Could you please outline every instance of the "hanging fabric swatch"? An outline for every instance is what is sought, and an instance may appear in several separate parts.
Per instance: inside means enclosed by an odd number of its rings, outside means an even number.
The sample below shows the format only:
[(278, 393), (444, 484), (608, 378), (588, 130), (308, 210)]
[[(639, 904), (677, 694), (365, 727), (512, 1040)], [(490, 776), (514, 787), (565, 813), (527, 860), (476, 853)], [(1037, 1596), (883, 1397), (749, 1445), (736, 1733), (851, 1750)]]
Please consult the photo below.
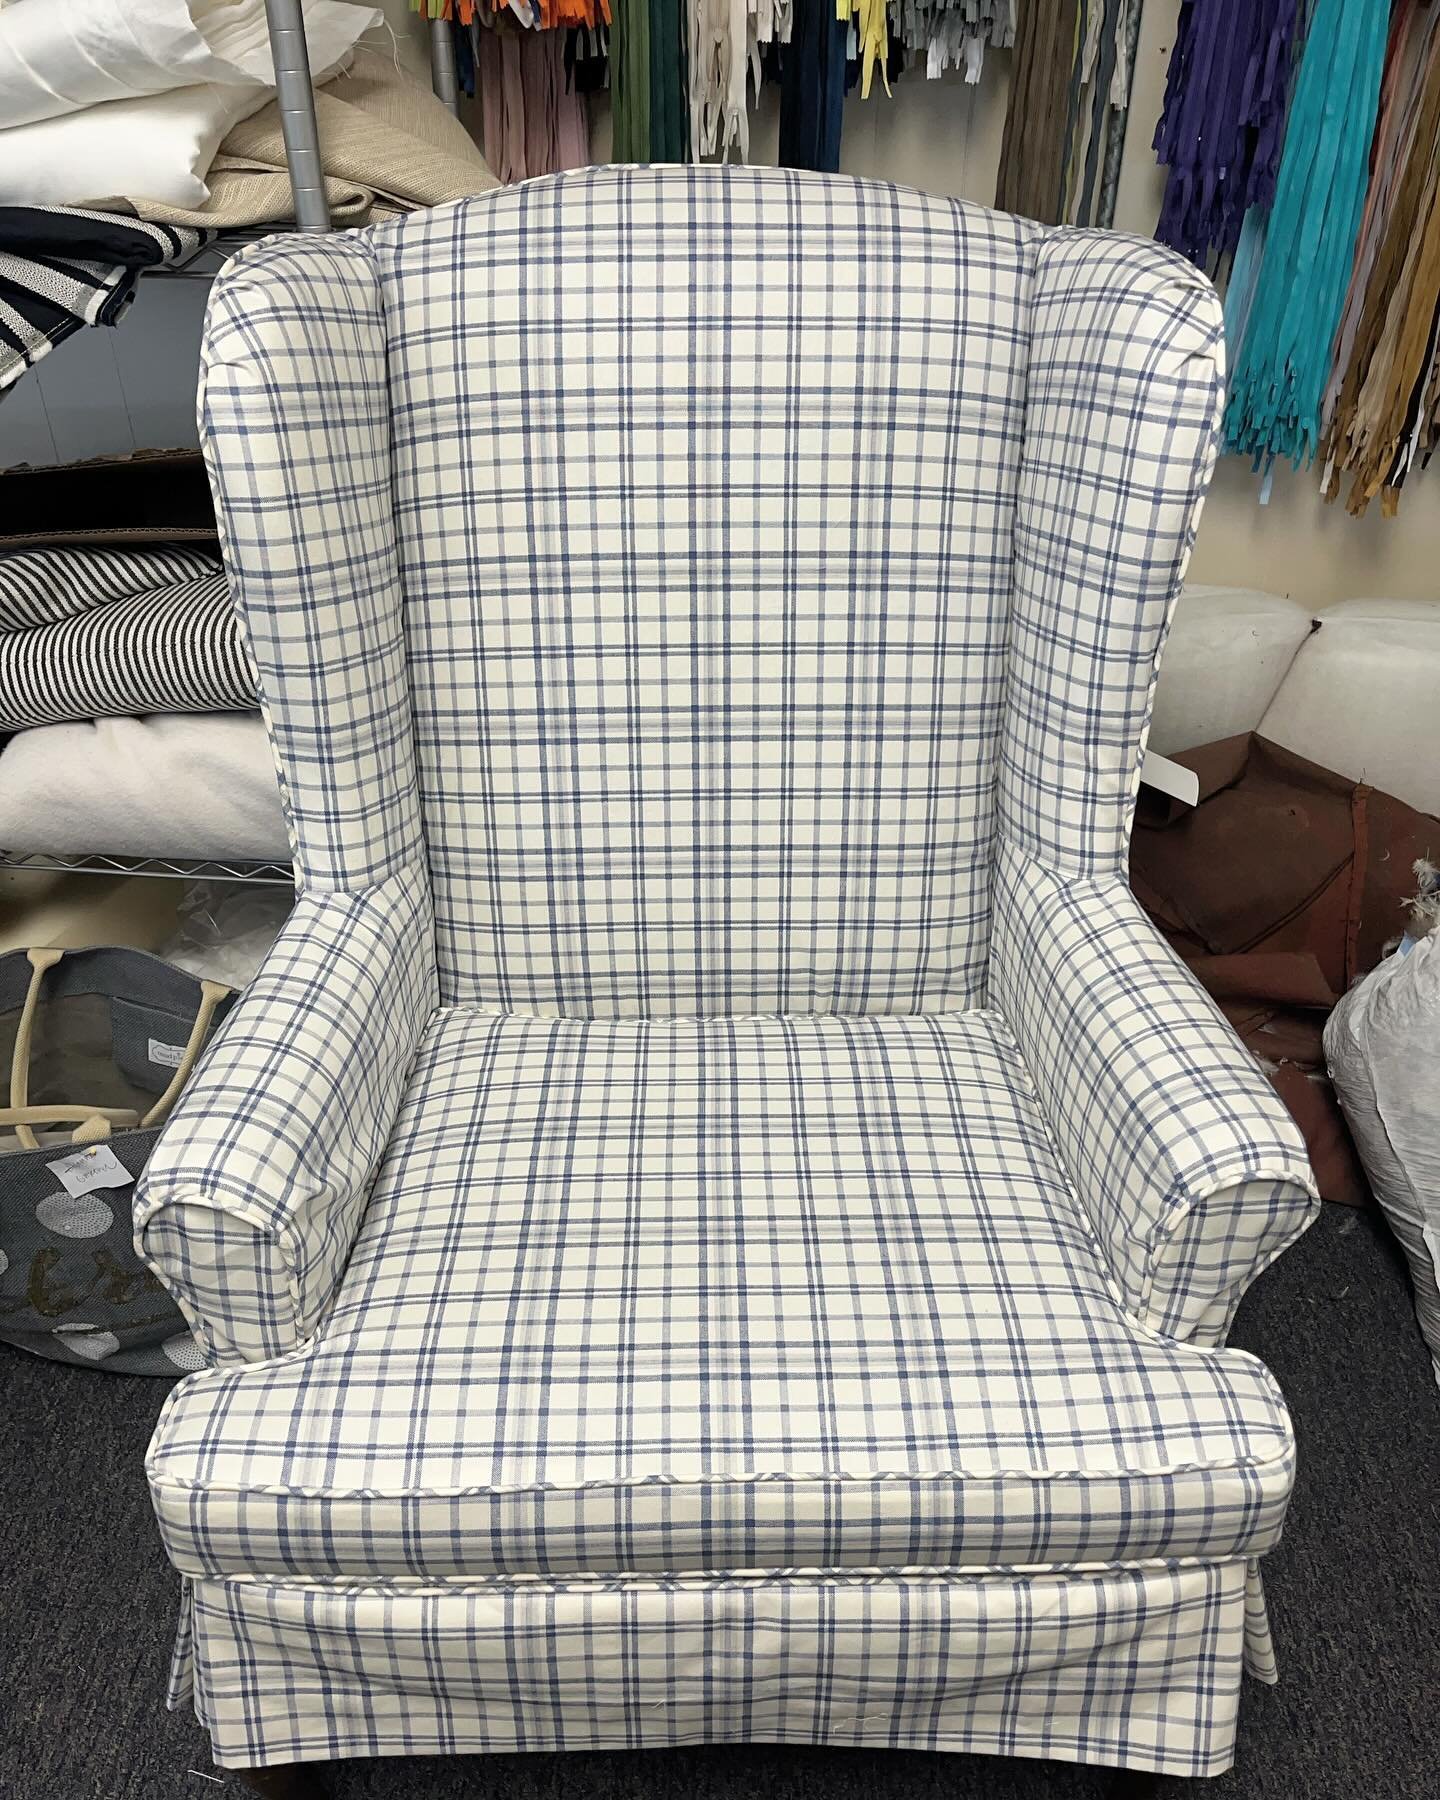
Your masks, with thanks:
[(1387, 517), (1395, 512), (1405, 478), (1417, 462), (1428, 460), (1440, 431), (1440, 7), (1400, 0), (1392, 28), (1370, 184), (1351, 283), (1337, 338), (1336, 366), (1327, 392), (1324, 484), (1328, 499), (1337, 496), (1342, 471), (1353, 475), (1347, 507), (1358, 516), (1378, 492)]
[(593, 28), (572, 29), (565, 33), (565, 67), (567, 82), (579, 95), (602, 93), (608, 86), (609, 35), (607, 26), (598, 25)]
[(491, 0), (411, 0), (411, 10), (433, 20), (450, 20), (466, 28), (502, 15), (512, 15), (516, 22), (529, 28), (545, 30), (582, 27), (591, 28), (610, 22), (609, 0), (532, 0)]
[(1120, 154), (1128, 111), (1132, 71), (1142, 0), (1088, 0), (1087, 29), (1077, 64), (1076, 105), (1072, 111), (1063, 218), (1072, 224), (1108, 226), (1112, 222)]
[(1071, 79), (1080, 46), (1081, 0), (1025, 0), (1017, 6), (1017, 25), (995, 200), (997, 207), (1050, 225), (1062, 220)]
[(468, 32), (482, 111), (483, 152), (497, 179), (507, 183), (582, 165), (589, 161), (588, 124), (583, 100), (567, 77), (565, 32), (527, 29), (504, 19), (491, 26), (473, 22)]
[(1283, 139), (1301, 8), (1297, 0), (1183, 0), (1169, 67), (1164, 107), (1153, 139), (1158, 161), (1169, 168), (1156, 237), (1205, 269), (1234, 251), (1247, 209), (1268, 207), (1273, 199)]
[(951, 68), (963, 69), (967, 83), (978, 82), (983, 66), (986, 46), (1009, 47), (1014, 41), (1016, 0), (895, 0), (896, 29), (911, 61), (924, 64), (928, 78), (935, 79)]
[(686, 45), (686, 0), (612, 0), (613, 22), (610, 37), (610, 79), (612, 102), (612, 160), (616, 162), (683, 162), (689, 159), (688, 80)]
[(1049, 224), (1070, 223), (1107, 226), (1112, 222), (1143, 0), (1016, 0), (1014, 48), (995, 205)]
[(1078, 51), (1071, 71), (1062, 170), (1061, 221), (1087, 224), (1092, 221), (1098, 172), (1110, 111), (1110, 95), (1118, 48), (1117, 38), (1122, 24), (1123, 0), (1086, 0), (1081, 9)]
[(612, 22), (610, 34), (610, 77), (612, 116), (611, 160), (619, 164), (650, 161), (650, 0), (612, 0)]
[(1254, 292), (1236, 362), (1223, 424), (1226, 448), (1250, 456), (1256, 467), (1268, 469), (1274, 457), (1289, 457), (1297, 466), (1314, 456), (1318, 441), (1320, 408), (1361, 217), (1387, 37), (1388, 9), (1374, 0), (1316, 0), (1296, 79), (1271, 211), (1265, 225)]
[(748, 95), (751, 78), (759, 90), (762, 48), (790, 41), (792, 0), (686, 0), (691, 159), (696, 162), (717, 154), (723, 161), (734, 151), (743, 162), (749, 153)]
[(1094, 223), (1104, 229), (1113, 225), (1121, 164), (1128, 125), (1134, 72), (1144, 0), (1126, 0), (1116, 38), (1116, 64), (1109, 97), (1110, 109)]
[(887, 10), (889, 0), (836, 0), (836, 17), (843, 23), (854, 27), (853, 40), (860, 65), (859, 84), (862, 98), (869, 99), (875, 69), (878, 64), (887, 95), (891, 92), (887, 67), (890, 52)]
[(1415, 0), (1398, 0), (1393, 13), (1368, 185), (1349, 286), (1336, 336), (1333, 364), (1322, 410), (1325, 464), (1323, 487), (1331, 489), (1338, 413), (1348, 412), (1374, 346), (1373, 281), (1377, 258), (1392, 227), (1395, 201), (1414, 141), (1418, 104), (1422, 96), (1427, 32), (1420, 21), (1435, 22), (1434, 9), (1422, 12)]
[(685, 0), (650, 0), (650, 72), (651, 80), (649, 161), (654, 162), (684, 162), (689, 160), (688, 80)]
[(748, 154), (748, 116), (746, 106), (746, 52), (743, 11), (730, 0), (687, 0), (692, 161), (698, 161), (718, 153), (724, 159), (735, 146), (742, 162)]
[(847, 68), (848, 24), (837, 15), (836, 0), (794, 0), (790, 39), (781, 56), (778, 161), (784, 166), (828, 172), (838, 172)]

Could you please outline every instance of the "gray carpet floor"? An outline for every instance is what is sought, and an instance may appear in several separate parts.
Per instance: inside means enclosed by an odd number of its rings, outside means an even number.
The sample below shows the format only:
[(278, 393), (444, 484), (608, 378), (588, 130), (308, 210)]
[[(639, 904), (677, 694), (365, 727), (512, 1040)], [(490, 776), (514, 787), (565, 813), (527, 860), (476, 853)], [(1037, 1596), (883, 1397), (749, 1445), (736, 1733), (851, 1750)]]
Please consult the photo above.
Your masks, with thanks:
[[(1313, 1231), (1251, 1290), (1234, 1337), (1275, 1369), (1296, 1415), (1302, 1468), (1284, 1543), (1265, 1562), (1283, 1683), (1273, 1691), (1247, 1682), (1236, 1768), (1212, 1783), (1166, 1783), (1162, 1791), (1182, 1800), (1440, 1800), (1440, 1399), (1415, 1325), (1402, 1263), (1377, 1217), (1328, 1206)], [(166, 1384), (41, 1363), (0, 1346), (0, 1795), (5, 1800), (239, 1800), (237, 1781), (217, 1781), (194, 1718), (161, 1709), (176, 1593), (152, 1527), (141, 1460)], [(1090, 1800), (1102, 1790), (1098, 1774), (1061, 1765), (897, 1752), (727, 1745), (699, 1750), (337, 1764), (332, 1774), (338, 1800), (777, 1800)]]

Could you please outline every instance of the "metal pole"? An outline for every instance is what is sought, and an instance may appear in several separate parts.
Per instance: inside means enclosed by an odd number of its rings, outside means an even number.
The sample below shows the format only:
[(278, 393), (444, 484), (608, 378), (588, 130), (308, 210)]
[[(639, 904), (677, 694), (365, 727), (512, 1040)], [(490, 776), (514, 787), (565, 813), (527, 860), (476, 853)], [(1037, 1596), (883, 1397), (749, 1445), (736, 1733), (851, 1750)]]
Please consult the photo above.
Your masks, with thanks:
[(321, 162), (312, 83), (301, 0), (266, 0), (266, 9), (289, 176), (291, 181), (297, 226), (303, 231), (324, 233), (331, 228)]
[(458, 117), (459, 98), (454, 43), (450, 21), (433, 17), (430, 22), (430, 39), (432, 86), (437, 97)]

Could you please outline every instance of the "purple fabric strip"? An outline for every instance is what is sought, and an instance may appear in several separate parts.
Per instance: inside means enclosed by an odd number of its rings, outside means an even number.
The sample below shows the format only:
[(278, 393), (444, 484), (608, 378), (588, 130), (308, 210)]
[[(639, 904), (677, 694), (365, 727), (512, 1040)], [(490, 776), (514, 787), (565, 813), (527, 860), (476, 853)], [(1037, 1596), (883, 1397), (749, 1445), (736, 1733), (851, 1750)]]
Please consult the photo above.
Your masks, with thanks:
[(1273, 197), (1283, 140), (1301, 0), (1183, 0), (1169, 68), (1164, 105), (1153, 142), (1158, 160), (1170, 170), (1155, 236), (1205, 268), (1234, 251), (1247, 209), (1267, 206)]

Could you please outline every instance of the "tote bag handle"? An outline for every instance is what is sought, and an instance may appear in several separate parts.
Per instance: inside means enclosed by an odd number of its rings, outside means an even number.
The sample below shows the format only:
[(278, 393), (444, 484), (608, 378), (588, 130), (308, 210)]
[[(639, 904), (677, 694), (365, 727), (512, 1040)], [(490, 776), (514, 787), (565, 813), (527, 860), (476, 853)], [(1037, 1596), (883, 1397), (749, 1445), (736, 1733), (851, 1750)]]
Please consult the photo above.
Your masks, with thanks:
[(201, 1000), (184, 1052), (165, 1090), (142, 1118), (132, 1109), (77, 1105), (29, 1105), (28, 1080), (32, 1036), (45, 973), (61, 961), (65, 952), (55, 947), (28, 949), (26, 956), (33, 970), (16, 1032), (10, 1072), (9, 1107), (0, 1108), (0, 1126), (13, 1126), (22, 1147), (30, 1151), (40, 1147), (31, 1127), (81, 1121), (72, 1136), (75, 1143), (90, 1142), (108, 1136), (113, 1125), (147, 1128), (162, 1123), (196, 1065), (218, 1005), (232, 994), (229, 986), (202, 979)]

